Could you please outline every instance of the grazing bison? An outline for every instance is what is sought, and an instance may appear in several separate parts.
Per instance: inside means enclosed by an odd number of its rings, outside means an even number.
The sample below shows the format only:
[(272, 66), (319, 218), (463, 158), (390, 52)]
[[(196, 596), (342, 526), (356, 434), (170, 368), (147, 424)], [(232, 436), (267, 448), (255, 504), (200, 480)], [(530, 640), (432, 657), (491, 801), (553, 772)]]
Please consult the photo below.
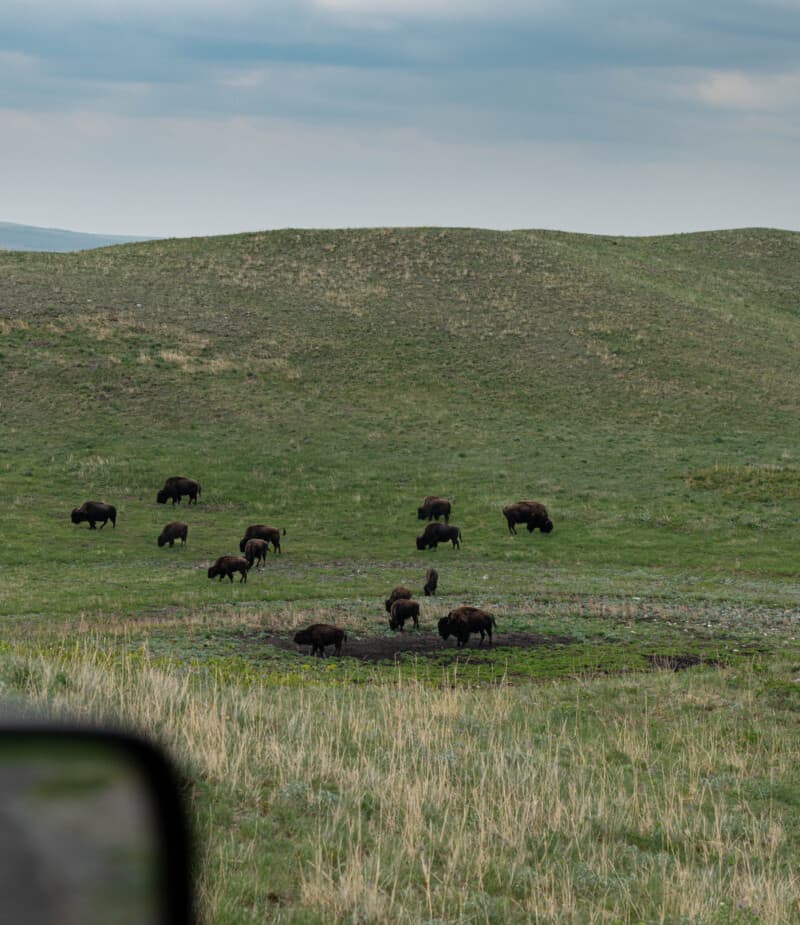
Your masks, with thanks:
[(90, 525), (90, 529), (96, 529), (95, 525), (97, 521), (102, 521), (100, 529), (110, 520), (115, 529), (117, 512), (114, 506), (106, 503), (94, 501), (86, 501), (80, 507), (76, 508), (71, 511), (71, 519), (73, 524), (78, 524), (88, 521)]
[(542, 533), (550, 533), (553, 528), (553, 524), (544, 505), (535, 501), (521, 501), (504, 507), (502, 511), (507, 521), (509, 533), (516, 534), (515, 525), (519, 523), (526, 524), (528, 531), (532, 532), (538, 527)]
[(167, 542), (171, 548), (176, 540), (181, 540), (183, 546), (186, 542), (188, 533), (188, 524), (181, 522), (170, 522), (163, 528), (161, 533), (158, 538), (158, 546), (163, 547)]
[(439, 542), (444, 542), (451, 541), (454, 548), (459, 548), (461, 540), (461, 532), (460, 528), (454, 525), (449, 525), (434, 522), (427, 525), (422, 535), (416, 537), (416, 545), (418, 550), (423, 550), (429, 548), (436, 548)]
[(438, 633), (445, 641), (451, 634), (457, 639), (458, 647), (465, 647), (471, 633), (480, 633), (481, 639), (479, 644), (483, 644), (484, 636), (488, 634), (490, 646), (492, 642), (492, 627), (497, 625), (493, 616), (487, 612), (471, 606), (463, 606), (449, 612), (447, 616), (442, 618), (438, 622)]
[(208, 569), (208, 578), (212, 579), (218, 576), (220, 581), (227, 576), (233, 584), (233, 574), (238, 571), (241, 575), (240, 582), (247, 582), (247, 573), (250, 567), (247, 559), (238, 556), (226, 555), (218, 558)]
[[(248, 541), (253, 538), (265, 540), (272, 545), (275, 552), (280, 553), (281, 549), (280, 543), (281, 531), (277, 528), (261, 524), (248, 526), (242, 539), (239, 544), (240, 552), (244, 552)], [(282, 535), (286, 535), (285, 527), (282, 532)]]
[(389, 625), (390, 629), (395, 630), (403, 630), (404, 624), (407, 619), (412, 619), (415, 629), (419, 629), (419, 614), (420, 608), (418, 602), (408, 599), (396, 599), (391, 607)]
[(445, 523), (449, 523), (449, 518), (452, 506), (452, 502), (445, 498), (437, 496), (426, 496), (423, 501), (417, 512), (418, 519), (423, 520), (438, 520), (440, 516), (444, 517)]
[(257, 538), (252, 538), (247, 541), (244, 548), (244, 554), (250, 565), (251, 568), (254, 563), (265, 565), (266, 559), (268, 552), (268, 544), (266, 540)]
[(407, 588), (403, 586), (396, 586), (391, 592), (389, 596), (385, 601), (385, 608), (387, 612), (391, 612), (392, 605), (396, 600), (403, 599), (412, 599), (412, 592)]
[(425, 596), (430, 596), (435, 594), (438, 586), (438, 574), (437, 570), (433, 568), (429, 568), (426, 573), (426, 579), (424, 587), (424, 592)]
[(166, 479), (163, 487), (157, 494), (157, 503), (163, 504), (171, 499), (173, 504), (180, 503), (183, 495), (189, 495), (189, 505), (193, 500), (196, 505), (198, 496), (201, 494), (201, 485), (195, 480), (184, 477), (171, 477)]
[(311, 656), (318, 653), (320, 657), (324, 657), (324, 647), (330, 645), (334, 645), (336, 655), (340, 654), (342, 643), (347, 640), (347, 635), (343, 628), (329, 624), (314, 624), (303, 630), (297, 632), (294, 637), (294, 642), (298, 645), (311, 645)]

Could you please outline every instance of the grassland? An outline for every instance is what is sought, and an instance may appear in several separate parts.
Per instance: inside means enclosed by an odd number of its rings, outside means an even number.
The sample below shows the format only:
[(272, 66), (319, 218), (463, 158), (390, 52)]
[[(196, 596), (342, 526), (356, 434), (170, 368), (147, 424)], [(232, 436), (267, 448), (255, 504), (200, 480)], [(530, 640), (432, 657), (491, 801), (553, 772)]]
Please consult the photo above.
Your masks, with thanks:
[[(0, 676), (6, 691), (46, 708), (124, 719), (166, 742), (193, 777), (191, 803), (203, 846), (198, 883), (208, 922), (792, 922), (798, 909), (797, 725), (800, 665), (797, 527), (800, 510), (800, 308), (800, 235), (759, 229), (645, 239), (447, 229), (329, 231), (302, 231), (154, 242), (75, 254), (0, 253), (0, 503), (3, 511)], [(440, 570), (440, 597), (423, 605), (423, 632), (431, 638), (437, 617), (462, 602), (489, 607), (500, 624), (493, 653), (434, 647), (388, 662), (345, 657), (316, 662), (276, 643), (313, 620), (344, 622), (356, 648), (389, 637), (381, 602), (395, 583), (419, 589), (429, 563)], [(287, 528), (283, 553), (242, 586), (207, 581), (204, 570), (215, 556), (235, 551), (244, 526), (257, 521)], [(430, 492), (452, 497), (463, 548), (416, 552), (416, 505)], [(527, 496), (545, 502), (556, 525), (552, 535), (508, 535), (499, 508)], [(197, 477), (204, 489), (197, 508), (156, 506), (155, 494), (167, 475)], [(93, 532), (69, 523), (69, 509), (91, 497), (119, 507), (118, 527)], [(190, 523), (187, 548), (157, 549), (157, 532), (173, 516)]]

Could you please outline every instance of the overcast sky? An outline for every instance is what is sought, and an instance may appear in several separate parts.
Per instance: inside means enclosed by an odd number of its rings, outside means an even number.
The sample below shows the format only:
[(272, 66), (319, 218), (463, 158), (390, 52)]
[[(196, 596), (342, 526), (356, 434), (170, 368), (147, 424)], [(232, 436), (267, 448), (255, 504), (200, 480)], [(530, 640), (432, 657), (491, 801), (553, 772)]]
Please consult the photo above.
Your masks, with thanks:
[(651, 234), (758, 225), (800, 230), (800, 0), (252, 0), (4, 0), (0, 45), (0, 220), (102, 233), (183, 236), (286, 227), (433, 225), (557, 229), (610, 234)]

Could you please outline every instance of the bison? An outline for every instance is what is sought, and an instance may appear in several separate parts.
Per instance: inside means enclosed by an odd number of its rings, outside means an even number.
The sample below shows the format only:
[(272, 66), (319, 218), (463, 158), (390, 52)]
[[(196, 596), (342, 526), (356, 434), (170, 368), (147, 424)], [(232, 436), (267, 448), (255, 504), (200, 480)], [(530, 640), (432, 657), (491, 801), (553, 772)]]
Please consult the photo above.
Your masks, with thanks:
[(259, 564), (265, 565), (268, 552), (268, 544), (266, 540), (257, 538), (252, 538), (247, 541), (244, 548), (244, 555), (252, 567), (254, 563)]
[[(280, 543), (281, 531), (277, 528), (261, 524), (248, 526), (242, 539), (239, 545), (240, 552), (244, 552), (247, 542), (253, 538), (265, 540), (272, 545), (275, 552), (280, 553), (281, 549)], [(286, 535), (285, 527), (282, 532), (282, 535)]]
[(488, 635), (490, 646), (492, 642), (492, 627), (497, 625), (493, 616), (487, 612), (471, 606), (463, 606), (449, 612), (447, 616), (442, 618), (438, 622), (438, 633), (445, 640), (451, 635), (455, 636), (459, 648), (465, 646), (471, 633), (480, 633), (481, 639), (479, 644), (482, 645), (485, 635)]
[(201, 492), (201, 485), (195, 480), (184, 477), (171, 477), (166, 479), (163, 487), (157, 494), (157, 503), (163, 504), (171, 499), (173, 504), (180, 503), (183, 495), (188, 495), (190, 505), (193, 500), (196, 505), (197, 499)]
[(233, 584), (233, 574), (238, 571), (241, 575), (240, 582), (246, 583), (247, 579), (247, 575), (250, 565), (246, 559), (242, 557), (230, 555), (218, 557), (208, 570), (208, 578), (212, 579), (218, 576), (220, 581), (227, 576)]
[(311, 645), (311, 656), (318, 653), (320, 657), (324, 657), (324, 648), (329, 645), (334, 645), (336, 655), (340, 654), (343, 641), (347, 641), (347, 635), (343, 628), (329, 624), (319, 623), (310, 626), (303, 630), (297, 632), (294, 636), (294, 642), (298, 645)]
[(394, 602), (399, 599), (412, 599), (412, 592), (407, 588), (403, 586), (396, 586), (391, 592), (389, 596), (385, 601), (385, 608), (387, 612), (391, 612), (391, 609)]
[(438, 574), (437, 570), (433, 568), (429, 568), (426, 573), (426, 578), (424, 588), (424, 592), (425, 596), (430, 596), (435, 594), (438, 586)]
[(417, 511), (418, 520), (438, 520), (440, 516), (444, 517), (445, 523), (449, 523), (449, 518), (452, 506), (452, 502), (445, 498), (437, 496), (426, 496)]
[(167, 542), (171, 548), (176, 540), (181, 540), (183, 546), (186, 542), (188, 533), (188, 524), (181, 522), (169, 522), (162, 530), (157, 541), (159, 547), (163, 547)]
[(525, 523), (528, 531), (532, 532), (538, 527), (542, 533), (550, 533), (553, 528), (553, 524), (544, 505), (535, 501), (520, 501), (504, 507), (502, 511), (507, 521), (509, 534), (516, 534), (515, 524)]
[(436, 548), (439, 542), (444, 542), (451, 541), (454, 548), (460, 548), (461, 538), (461, 532), (460, 528), (454, 525), (444, 524), (438, 522), (434, 522), (427, 525), (422, 535), (416, 537), (416, 545), (418, 550), (424, 550), (428, 548)]
[(404, 624), (407, 619), (412, 619), (415, 629), (419, 629), (419, 614), (420, 608), (418, 602), (408, 599), (397, 599), (392, 604), (390, 613), (389, 626), (391, 630), (403, 630)]
[(86, 501), (80, 507), (76, 508), (71, 511), (71, 519), (73, 524), (78, 524), (88, 521), (90, 525), (90, 529), (96, 529), (95, 525), (97, 521), (102, 521), (100, 529), (110, 520), (115, 529), (117, 512), (114, 506), (106, 503), (94, 501)]

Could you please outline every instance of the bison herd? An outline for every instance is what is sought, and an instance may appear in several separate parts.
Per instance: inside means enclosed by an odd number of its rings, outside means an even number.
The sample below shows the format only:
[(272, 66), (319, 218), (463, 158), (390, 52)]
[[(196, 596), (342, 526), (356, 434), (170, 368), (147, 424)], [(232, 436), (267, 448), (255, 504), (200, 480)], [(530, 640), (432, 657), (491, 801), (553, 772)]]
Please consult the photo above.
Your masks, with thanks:
[[(265, 565), (270, 546), (274, 553), (281, 553), (281, 538), (287, 531), (262, 524), (247, 526), (239, 545), (240, 556), (223, 554), (208, 567), (208, 578), (228, 579), (233, 584), (235, 573), (240, 575), (240, 583), (246, 583), (251, 568)], [(421, 535), (416, 537), (417, 550), (436, 549), (439, 543), (451, 543), (454, 550), (461, 547), (461, 528), (449, 523), (453, 501), (439, 496), (426, 496), (417, 510), (418, 519), (428, 521)], [(480, 634), (480, 646), (487, 636), (491, 646), (495, 617), (488, 612), (472, 606), (460, 606), (438, 620), (438, 635), (445, 641), (452, 635), (459, 648), (465, 647), (471, 634)], [(553, 524), (544, 505), (535, 501), (519, 501), (502, 508), (510, 535), (516, 535), (516, 525), (523, 523), (531, 534), (537, 527), (544, 535), (553, 531)], [(411, 621), (415, 629), (419, 630), (420, 605), (406, 586), (397, 586), (384, 601), (391, 631), (403, 631), (406, 622)], [(325, 647), (333, 645), (338, 655), (347, 636), (343, 628), (329, 624), (317, 623), (295, 634), (294, 641), (298, 646), (309, 645), (311, 654), (324, 656)], [(200, 483), (190, 478), (176, 476), (168, 478), (155, 497), (158, 504), (180, 504), (183, 496), (196, 505), (202, 492)], [(116, 527), (117, 510), (114, 505), (96, 501), (87, 501), (70, 512), (72, 524), (89, 523), (90, 529), (103, 528), (109, 520)], [(172, 521), (164, 526), (157, 540), (158, 547), (173, 546), (178, 539), (185, 547), (189, 525), (180, 521)], [(436, 595), (439, 575), (435, 568), (428, 568), (423, 589), (425, 596)]]

